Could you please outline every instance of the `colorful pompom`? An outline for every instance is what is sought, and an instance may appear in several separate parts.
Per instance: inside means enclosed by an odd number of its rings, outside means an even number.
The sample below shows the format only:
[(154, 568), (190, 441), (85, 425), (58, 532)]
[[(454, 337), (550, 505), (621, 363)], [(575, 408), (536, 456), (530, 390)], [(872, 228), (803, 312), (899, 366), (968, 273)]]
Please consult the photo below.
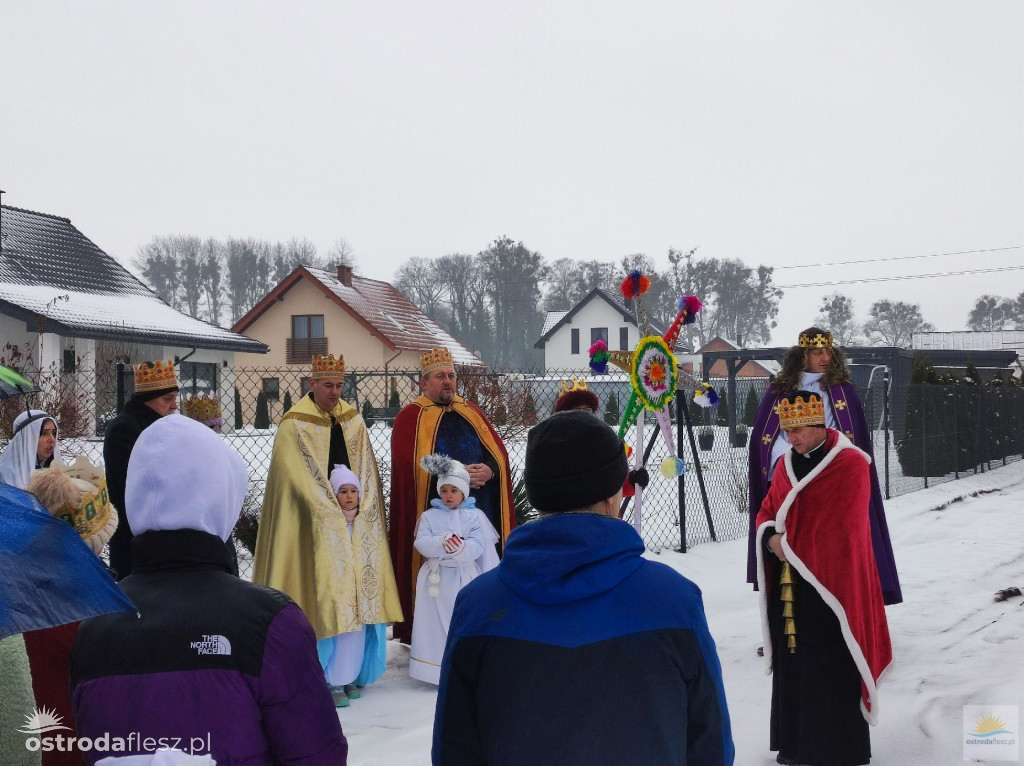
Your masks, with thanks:
[(620, 288), (622, 294), (627, 300), (631, 300), (646, 293), (650, 286), (650, 280), (639, 270), (633, 270), (629, 274), (623, 281)]
[(701, 384), (701, 388), (694, 393), (694, 400), (699, 406), (707, 408), (714, 407), (718, 405), (720, 398), (716, 390), (707, 382)]
[(597, 340), (588, 350), (590, 360), (589, 365), (592, 370), (599, 374), (603, 374), (607, 371), (608, 363), (610, 356), (607, 345), (603, 340)]
[(667, 456), (661, 462), (659, 467), (662, 475), (668, 479), (676, 478), (684, 473), (685, 469), (685, 464), (683, 460), (674, 456)]
[(678, 298), (676, 304), (676, 312), (686, 310), (686, 316), (682, 324), (690, 324), (695, 322), (696, 314), (702, 309), (702, 302), (694, 295), (689, 295)]

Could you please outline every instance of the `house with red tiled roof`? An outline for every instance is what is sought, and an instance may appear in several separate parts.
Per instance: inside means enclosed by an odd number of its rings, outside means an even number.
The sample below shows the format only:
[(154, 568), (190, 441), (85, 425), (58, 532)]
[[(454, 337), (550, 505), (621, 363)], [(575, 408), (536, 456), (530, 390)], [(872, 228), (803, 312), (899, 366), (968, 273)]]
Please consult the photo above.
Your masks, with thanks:
[[(457, 367), (485, 368), (485, 363), (389, 283), (356, 275), (350, 266), (340, 266), (334, 271), (300, 265), (232, 326), (232, 331), (264, 343), (271, 349), (266, 355), (235, 354), (237, 367), (267, 368), (283, 374), (263, 379), (265, 393), (277, 395), (269, 389), (281, 385), (280, 377), (302, 380), (301, 394), (308, 390), (308, 376), (312, 357), (317, 354), (343, 354), (347, 371), (367, 371), (390, 376), (392, 371), (418, 371), (421, 352), (440, 345), (449, 348)], [(368, 400), (373, 407), (384, 407), (394, 391), (403, 405), (420, 393), (414, 376), (395, 375), (388, 378), (388, 388), (379, 386), (364, 387), (358, 397), (344, 396), (348, 400)]]

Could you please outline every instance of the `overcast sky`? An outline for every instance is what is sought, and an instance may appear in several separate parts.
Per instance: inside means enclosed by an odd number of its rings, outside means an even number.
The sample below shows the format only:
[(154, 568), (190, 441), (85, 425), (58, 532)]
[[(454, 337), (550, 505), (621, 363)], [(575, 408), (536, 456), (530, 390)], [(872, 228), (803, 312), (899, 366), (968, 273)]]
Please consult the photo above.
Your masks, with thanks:
[[(339, 236), (348, 239), (363, 275), (388, 280), (409, 257), (478, 252), (506, 234), (548, 258), (611, 259), (642, 251), (663, 264), (669, 247), (775, 266), (778, 285), (1014, 267), (1024, 260), (1024, 2), (1003, 2), (693, 2), (689, 0), (454, 2), (79, 2), (0, 0), (0, 182), (6, 204), (65, 216), (102, 248), (125, 263), (156, 234), (309, 238), (324, 252)], [(861, 318), (880, 296), (920, 303), (926, 319), (942, 330), (962, 329), (974, 299), (985, 292), (1012, 297), (1024, 292), (1024, 269), (983, 274), (786, 290), (774, 341), (788, 346), (816, 314), (820, 296), (837, 288), (854, 297)], [(997, 249), (990, 252), (834, 267), (807, 265)]]

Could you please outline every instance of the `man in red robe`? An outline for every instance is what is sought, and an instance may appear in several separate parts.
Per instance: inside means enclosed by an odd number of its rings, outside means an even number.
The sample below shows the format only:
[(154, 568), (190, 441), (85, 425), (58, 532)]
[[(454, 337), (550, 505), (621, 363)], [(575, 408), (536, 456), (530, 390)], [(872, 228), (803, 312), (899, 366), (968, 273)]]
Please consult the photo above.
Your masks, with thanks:
[(780, 401), (778, 418), (793, 449), (778, 459), (772, 484), (757, 516), (757, 572), (767, 671), (773, 673), (770, 748), (778, 751), (778, 763), (826, 766), (856, 766), (870, 762), (869, 724), (878, 723), (877, 681), (891, 662), (892, 654), (880, 583), (873, 552), (868, 507), (871, 492), (870, 457), (839, 432), (825, 427), (825, 408), (820, 395), (799, 390)]
[(464, 464), (470, 476), (470, 489), (478, 507), (484, 512), (501, 536), (502, 545), (515, 524), (510, 467), (506, 450), (499, 436), (480, 409), (456, 394), (456, 375), (450, 351), (446, 348), (435, 348), (421, 355), (422, 395), (401, 410), (394, 421), (392, 433), (392, 465), (389, 528), (389, 544), (396, 575), (401, 606), (407, 621), (394, 624), (394, 637), (407, 644), (411, 639), (415, 582), (423, 560), (413, 545), (417, 521), (432, 497), (437, 497), (436, 484), (420, 466), (422, 456), (437, 453), (446, 454)]

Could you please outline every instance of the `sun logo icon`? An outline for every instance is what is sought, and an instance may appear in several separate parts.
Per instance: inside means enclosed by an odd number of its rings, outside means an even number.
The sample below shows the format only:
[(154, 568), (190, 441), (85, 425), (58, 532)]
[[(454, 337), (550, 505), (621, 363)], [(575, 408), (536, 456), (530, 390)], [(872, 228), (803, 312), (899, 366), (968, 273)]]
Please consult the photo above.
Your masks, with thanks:
[(981, 717), (976, 722), (974, 731), (970, 732), (971, 736), (980, 737), (988, 737), (1000, 734), (1010, 733), (1006, 728), (1006, 724), (997, 716), (989, 714)]
[(33, 711), (31, 715), (26, 715), (26, 728), (17, 730), (25, 734), (41, 735), (40, 734), (61, 729), (70, 730), (70, 727), (62, 725), (62, 717), (57, 714), (55, 709), (51, 711), (44, 707)]

